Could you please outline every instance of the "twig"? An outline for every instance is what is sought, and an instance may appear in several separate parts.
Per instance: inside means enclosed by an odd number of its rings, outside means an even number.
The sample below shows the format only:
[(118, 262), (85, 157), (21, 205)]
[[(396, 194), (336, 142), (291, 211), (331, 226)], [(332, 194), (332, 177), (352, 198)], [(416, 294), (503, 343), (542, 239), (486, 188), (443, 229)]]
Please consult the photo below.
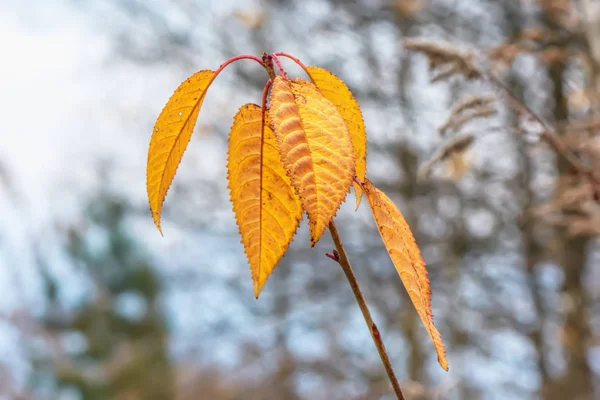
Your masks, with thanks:
[[(576, 171), (587, 177), (596, 184), (600, 184), (600, 180), (594, 175), (593, 170), (585, 165), (567, 149), (556, 132), (544, 119), (531, 109), (528, 105), (512, 92), (510, 88), (496, 75), (482, 66), (482, 62), (475, 62), (476, 57), (482, 60), (488, 59), (478, 51), (468, 52), (461, 51), (429, 41), (417, 39), (405, 39), (404, 44), (406, 49), (423, 52), (429, 60), (430, 68), (433, 72), (441, 66), (450, 66), (453, 74), (461, 73), (468, 79), (480, 78), (501, 91), (518, 111), (527, 115), (541, 125), (542, 129), (541, 137), (554, 151), (560, 157)], [(443, 79), (447, 78), (450, 74), (444, 74)]]
[(592, 170), (584, 165), (567, 150), (556, 134), (554, 129), (520, 99), (497, 77), (491, 74), (484, 74), (484, 78), (494, 86), (502, 90), (516, 108), (520, 111), (528, 115), (541, 125), (543, 129), (541, 137), (555, 152), (558, 156), (563, 158), (570, 166), (583, 175), (587, 176), (594, 182), (599, 183)]
[(400, 385), (394, 371), (379, 331), (371, 316), (370, 312), (360, 288), (357, 280), (347, 256), (337, 229), (333, 221), (329, 225), (329, 230), (336, 248), (333, 253), (327, 253), (326, 255), (336, 261), (340, 265), (348, 280), (372, 337), (374, 343), (378, 351), (388, 376), (390, 382), (393, 388), (398, 400), (404, 400)]

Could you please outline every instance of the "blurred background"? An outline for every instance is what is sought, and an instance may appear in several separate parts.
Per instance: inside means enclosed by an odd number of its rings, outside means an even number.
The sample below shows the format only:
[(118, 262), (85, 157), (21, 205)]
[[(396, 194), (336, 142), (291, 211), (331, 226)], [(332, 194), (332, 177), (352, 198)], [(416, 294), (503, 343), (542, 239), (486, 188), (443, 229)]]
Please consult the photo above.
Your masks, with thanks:
[[(346, 81), (363, 109), (369, 139), (367, 176), (394, 200), (410, 224), (429, 268), (435, 322), (446, 344), (450, 369), (447, 374), (437, 364), (433, 347), (382, 244), (365, 202), (356, 213), (352, 195), (338, 214), (337, 225), (408, 399), (600, 399), (600, 197), (599, 178), (571, 167), (544, 140), (544, 128), (483, 79), (466, 79), (457, 69), (435, 74), (423, 52), (408, 51), (405, 39), (426, 39), (449, 52), (472, 50), (486, 71), (494, 72), (518, 98), (555, 129), (560, 150), (597, 172), (600, 162), (600, 6), (599, 0), (208, 0), (3, 0), (0, 4), (0, 116), (0, 399), (392, 399), (390, 385), (341, 269), (323, 254), (334, 247), (327, 234), (310, 250), (305, 220), (286, 256), (255, 301), (249, 271), (228, 199), (225, 164), (228, 129), (240, 104), (259, 101), (267, 74), (254, 62), (241, 61), (226, 69), (210, 88), (193, 137), (165, 203), (162, 238), (153, 225), (146, 200), (145, 163), (153, 122), (178, 84), (199, 69), (214, 69), (233, 54), (286, 51), (308, 64), (327, 68)], [(465, 96), (479, 96), (479, 106), (465, 107)], [(303, 75), (294, 64), (284, 59), (289, 74)]]

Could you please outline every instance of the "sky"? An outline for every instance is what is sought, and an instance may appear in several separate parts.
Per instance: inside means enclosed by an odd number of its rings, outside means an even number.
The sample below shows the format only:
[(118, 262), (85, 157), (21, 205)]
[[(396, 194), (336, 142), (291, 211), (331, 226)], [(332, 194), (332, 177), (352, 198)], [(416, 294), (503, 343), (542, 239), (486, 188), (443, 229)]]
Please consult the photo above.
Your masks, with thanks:
[[(4, 133), (0, 153), (10, 166), (14, 181), (18, 183), (20, 191), (28, 192), (28, 200), (33, 201), (55, 184), (54, 180), (61, 168), (61, 160), (65, 155), (65, 141), (75, 129), (76, 120), (72, 114), (79, 113), (81, 104), (86, 101), (85, 91), (79, 89), (80, 85), (90, 85), (82, 76), (84, 69), (89, 68), (94, 55), (90, 49), (101, 47), (101, 42), (85, 28), (74, 12), (65, 19), (61, 12), (69, 14), (67, 9), (62, 10), (39, 1), (41, 7), (29, 7), (3, 2), (3, 8), (8, 8), (0, 11), (0, 45), (9, 57), (3, 57), (2, 68), (4, 73), (0, 77), (0, 89), (3, 95), (0, 99), (4, 117), (3, 126)], [(85, 45), (94, 42), (93, 46)]]
[[(3, 111), (3, 133), (0, 145), (0, 156), (13, 186), (14, 197), (4, 196), (5, 212), (0, 212), (0, 221), (10, 248), (17, 252), (23, 249), (30, 235), (43, 235), (49, 224), (58, 218), (67, 221), (77, 214), (78, 201), (71, 196), (85, 192), (85, 185), (94, 185), (92, 160), (103, 153), (116, 154), (130, 152), (130, 161), (141, 165), (143, 156), (131, 151), (132, 141), (124, 135), (124, 125), (115, 116), (119, 103), (117, 88), (131, 71), (102, 69), (110, 48), (108, 40), (92, 30), (83, 15), (70, 7), (67, 2), (53, 2), (35, 1), (31, 4), (10, 1), (0, 3), (0, 46), (8, 56), (3, 57), (0, 79), (0, 107)], [(0, 285), (8, 283), (10, 279), (0, 279)], [(0, 270), (14, 272), (14, 267)], [(143, 179), (138, 186), (143, 190)]]
[[(166, 65), (143, 65), (115, 56), (113, 39), (90, 16), (90, 10), (74, 7), (72, 2), (36, 0), (28, 2), (10, 0), (0, 2), (0, 47), (3, 51), (0, 79), (0, 108), (3, 119), (0, 147), (0, 167), (7, 172), (12, 189), (0, 188), (0, 316), (21, 308), (33, 313), (42, 311), (41, 285), (29, 247), (32, 236), (49, 248), (49, 267), (60, 282), (69, 282), (60, 290), (65, 302), (72, 303), (83, 297), (88, 289), (82, 276), (66, 265), (52, 245), (53, 225), (59, 220), (65, 225), (76, 221), (87, 195), (99, 187), (95, 161), (110, 156), (119, 170), (116, 179), (123, 193), (134, 203), (146, 206), (145, 174), (146, 154), (153, 121), (173, 91), (189, 72)], [(228, 298), (224, 289), (215, 286), (211, 291), (187, 293), (170, 292), (166, 301), (170, 311), (169, 322), (175, 330), (174, 337), (182, 343), (196, 337), (202, 319), (211, 323), (223, 318), (223, 311), (227, 312), (231, 326), (241, 326), (249, 321), (237, 299)], [(148, 223), (136, 228), (137, 239), (160, 260), (188, 246), (195, 260), (211, 260), (215, 251), (225, 255), (211, 264), (213, 274), (225, 280), (231, 273), (231, 264), (244, 264), (239, 238), (228, 242), (207, 235), (193, 238), (204, 243), (200, 248), (167, 223), (163, 224), (165, 238), (161, 237), (153, 226), (148, 212)], [(209, 177), (223, 176), (221, 188), (225, 189), (225, 150), (220, 139), (200, 136), (194, 149), (189, 149), (178, 173), (178, 177), (201, 170)], [(23, 385), (28, 369), (24, 347), (18, 332), (0, 320), (0, 360), (11, 360), (11, 369), (17, 382)], [(230, 100), (220, 91), (213, 91), (209, 98), (218, 104), (202, 108), (207, 117), (219, 115), (219, 104)], [(232, 361), (232, 349), (220, 345), (213, 356), (224, 362)], [(216, 2), (214, 11), (217, 15), (225, 13), (229, 2)], [(247, 276), (248, 299), (254, 302), (249, 270)], [(188, 317), (198, 312), (197, 304), (205, 304), (205, 311), (194, 320)], [(232, 213), (227, 228), (236, 231)], [(183, 268), (198, 268), (195, 263), (187, 263)], [(91, 7), (103, 7), (103, 3), (92, 3)], [(194, 161), (194, 151), (203, 155)], [(262, 335), (258, 328), (252, 335)], [(226, 81), (234, 74), (222, 77)]]
[[(94, 171), (96, 158), (109, 156), (128, 172), (125, 191), (135, 200), (145, 199), (145, 167), (147, 143), (150, 133), (143, 134), (145, 117), (138, 114), (140, 110), (148, 110), (149, 115), (157, 115), (165, 100), (181, 78), (166, 69), (142, 69), (126, 62), (118, 66), (111, 62), (111, 42), (90, 22), (90, 18), (66, 1), (35, 0), (27, 2), (9, 0), (0, 2), (0, 47), (3, 52), (0, 70), (0, 107), (2, 118), (0, 158), (13, 189), (0, 188), (0, 236), (3, 240), (0, 251), (0, 313), (8, 313), (19, 306), (34, 312), (40, 308), (39, 285), (27, 245), (32, 236), (45, 240), (53, 222), (59, 220), (68, 223), (77, 217), (86, 190), (98, 184)], [(0, 360), (13, 359), (15, 378), (22, 383), (26, 370), (17, 332), (0, 323)], [(158, 240), (159, 235), (154, 231), (143, 238), (159, 251), (172, 245), (172, 240)], [(67, 284), (65, 296), (73, 300), (84, 294), (85, 285)], [(59, 261), (55, 270), (59, 277), (78, 282), (72, 271), (62, 270)], [(163, 99), (148, 103), (149, 98)]]
[[(26, 255), (27, 234), (43, 225), (42, 220), (48, 220), (50, 211), (44, 202), (57, 185), (57, 180), (65, 166), (63, 162), (67, 153), (65, 144), (76, 128), (76, 119), (73, 115), (80, 112), (80, 105), (87, 100), (84, 92), (79, 89), (80, 85), (92, 86), (80, 75), (95, 56), (86, 43), (102, 44), (83, 26), (83, 22), (65, 7), (57, 7), (49, 2), (35, 2), (29, 6), (22, 2), (0, 2), (0, 46), (4, 53), (0, 78), (0, 107), (3, 116), (2, 137), (0, 144), (0, 157), (12, 183), (16, 197), (7, 197), (8, 191), (0, 189), (0, 202), (4, 210), (0, 214), (0, 224), (4, 241), (0, 257), (0, 290), (3, 294), (0, 308), (5, 314), (23, 302), (31, 304), (36, 282)], [(22, 383), (26, 370), (19, 344), (18, 332), (5, 325), (0, 336), (0, 359), (13, 359), (12, 367), (15, 378)], [(20, 268), (13, 264), (19, 257), (23, 261)]]

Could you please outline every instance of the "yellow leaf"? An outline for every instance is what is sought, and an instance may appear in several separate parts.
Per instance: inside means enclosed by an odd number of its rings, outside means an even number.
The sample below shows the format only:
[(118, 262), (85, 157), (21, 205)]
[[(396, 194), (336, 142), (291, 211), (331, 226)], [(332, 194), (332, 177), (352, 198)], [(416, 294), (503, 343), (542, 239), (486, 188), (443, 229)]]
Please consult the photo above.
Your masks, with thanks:
[(427, 271), (418, 247), (409, 226), (400, 212), (391, 200), (382, 192), (373, 186), (369, 180), (365, 179), (363, 186), (369, 205), (386, 248), (417, 311), (427, 331), (433, 342), (438, 358), (438, 362), (444, 370), (449, 370), (443, 342), (441, 336), (434, 325), (431, 307), (431, 291)]
[(150, 207), (155, 224), (161, 233), (160, 220), (163, 202), (185, 150), (191, 138), (198, 115), (208, 87), (212, 82), (215, 76), (215, 72), (210, 70), (204, 70), (196, 73), (183, 82), (175, 91), (161, 112), (155, 124), (148, 151), (147, 170), (147, 190)]
[(302, 210), (300, 202), (292, 187), (281, 160), (274, 134), (268, 124), (263, 122), (263, 114), (260, 106), (253, 104), (245, 104), (239, 110), (235, 117), (230, 133), (227, 168), (231, 200), (244, 247), (251, 268), (255, 294), (257, 298), (268, 277), (288, 248), (302, 216)]
[(350, 135), (342, 118), (334, 105), (319, 92), (315, 85), (307, 81), (298, 79), (293, 81), (278, 75), (274, 81), (270, 96), (270, 114), (281, 157), (292, 184), (301, 201), (303, 208), (308, 213), (311, 246), (315, 245), (337, 211), (348, 192), (355, 172), (355, 164)]
[[(325, 97), (335, 105), (345, 122), (351, 137), (354, 152), (356, 167), (355, 174), (360, 181), (364, 181), (366, 172), (366, 149), (367, 145), (366, 130), (359, 104), (355, 99), (349, 89), (343, 81), (329, 71), (318, 67), (308, 66), (307, 71), (311, 79)], [(356, 197), (356, 209), (359, 205), (362, 197), (362, 189), (359, 184), (353, 181)]]

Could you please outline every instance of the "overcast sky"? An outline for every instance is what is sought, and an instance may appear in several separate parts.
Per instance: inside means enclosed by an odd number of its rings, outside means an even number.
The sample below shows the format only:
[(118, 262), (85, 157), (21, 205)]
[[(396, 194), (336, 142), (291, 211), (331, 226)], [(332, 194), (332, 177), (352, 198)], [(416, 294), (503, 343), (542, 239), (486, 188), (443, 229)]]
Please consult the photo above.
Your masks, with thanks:
[[(8, 313), (20, 307), (35, 313), (41, 303), (40, 286), (28, 246), (32, 237), (45, 237), (53, 222), (59, 220), (67, 223), (78, 215), (82, 203), (78, 197), (97, 184), (94, 161), (108, 155), (118, 163), (124, 193), (140, 204), (145, 204), (145, 172), (146, 154), (152, 123), (173, 91), (184, 78), (185, 71), (165, 65), (141, 65), (115, 56), (112, 40), (92, 17), (89, 10), (75, 8), (69, 0), (0, 1), (0, 45), (3, 55), (0, 65), (0, 114), (2, 118), (0, 149), (0, 167), (6, 168), (14, 190), (10, 192), (0, 187), (0, 313)], [(190, 332), (181, 324), (190, 323), (189, 313), (197, 313), (197, 303), (205, 304), (208, 310), (199, 316), (211, 320), (221, 318), (223, 313), (208, 312), (212, 310), (230, 311), (229, 322), (234, 326), (248, 323), (237, 301), (216, 287), (209, 292), (190, 294), (172, 293), (166, 301), (171, 309), (170, 322), (179, 337), (197, 337), (198, 318), (194, 319)], [(192, 253), (195, 260), (212, 260), (213, 274), (232, 274), (230, 266), (244, 259), (238, 239), (229, 244), (206, 236), (203, 246)], [(0, 321), (0, 360), (11, 360), (11, 370), (22, 384), (27, 372), (23, 343), (19, 341), (18, 332)], [(194, 138), (205, 142), (187, 154), (202, 148), (202, 159), (196, 163), (182, 163), (178, 177), (199, 166), (205, 174), (222, 175), (222, 189), (225, 189), (225, 153), (210, 150), (219, 141), (214, 138)], [(162, 239), (155, 229), (142, 232), (138, 238), (149, 249), (164, 256), (175, 246), (181, 248), (190, 245), (175, 231), (169, 230), (167, 223), (166, 237)], [(50, 261), (49, 268), (64, 285), (62, 295), (75, 300), (86, 292), (86, 287), (78, 282), (74, 270), (64, 267), (58, 258)], [(226, 91), (220, 90), (209, 94), (216, 103), (228, 101)], [(206, 106), (207, 121), (218, 113), (218, 106)], [(231, 351), (222, 346), (224, 354), (214, 354), (217, 359), (231, 360)], [(248, 271), (248, 301), (253, 301), (250, 276)], [(214, 5), (217, 12), (225, 12), (226, 1)], [(216, 67), (220, 62), (202, 66), (197, 69)], [(217, 260), (211, 257), (217, 251), (224, 255)], [(186, 263), (188, 268), (198, 268), (197, 263)], [(232, 214), (230, 225), (235, 228)]]
[[(0, 2), (0, 45), (3, 55), (0, 64), (0, 112), (2, 119), (0, 147), (0, 163), (6, 170), (18, 197), (0, 187), (0, 285), (0, 311), (7, 312), (19, 306), (28, 308), (39, 302), (38, 283), (28, 256), (27, 241), (34, 235), (43, 235), (50, 222), (59, 218), (66, 220), (77, 214), (79, 204), (71, 196), (94, 184), (94, 162), (99, 156), (108, 155), (117, 159), (129, 172), (126, 192), (141, 200), (145, 195), (144, 165), (146, 160), (147, 138), (140, 131), (144, 118), (138, 114), (140, 109), (156, 115), (162, 107), (161, 102), (148, 101), (152, 96), (166, 98), (182, 78), (164, 69), (141, 68), (124, 62), (115, 67), (111, 59), (111, 44), (108, 38), (90, 22), (90, 18), (64, 1), (31, 1), (9, 0)], [(19, 359), (18, 334), (4, 326), (0, 335), (0, 359)], [(169, 240), (159, 241), (157, 232), (152, 232), (157, 246), (169, 246)], [(73, 287), (67, 294), (78, 296), (83, 288)], [(15, 376), (22, 379), (24, 370), (18, 369)], [(63, 190), (68, 184), (73, 193)]]

